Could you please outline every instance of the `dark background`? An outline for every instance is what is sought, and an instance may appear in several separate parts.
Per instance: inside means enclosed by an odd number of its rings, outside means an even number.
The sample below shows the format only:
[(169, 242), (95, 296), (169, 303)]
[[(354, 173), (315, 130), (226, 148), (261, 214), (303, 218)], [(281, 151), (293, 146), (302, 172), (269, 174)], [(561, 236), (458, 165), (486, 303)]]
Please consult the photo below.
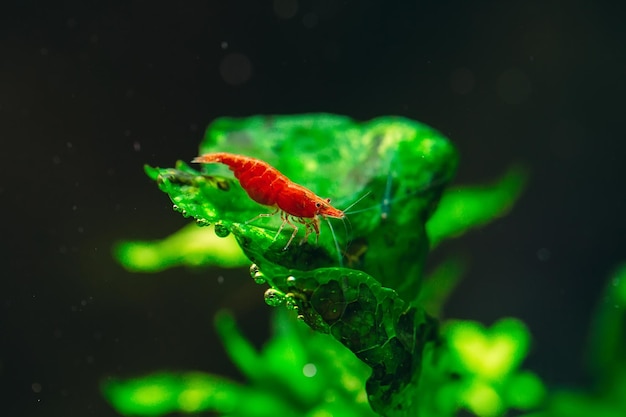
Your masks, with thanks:
[(626, 49), (620, 6), (588, 1), (429, 2), (407, 1), (257, 0), (164, 2), (54, 1), (5, 1), (0, 8), (0, 195), (2, 199), (0, 307), (0, 414), (8, 416), (115, 416), (97, 391), (102, 377), (142, 375), (160, 369), (200, 370), (237, 376), (215, 337), (211, 319), (218, 308), (231, 307), (247, 333), (260, 345), (267, 334), (263, 288), (254, 284), (245, 270), (230, 271), (177, 269), (154, 275), (128, 274), (111, 259), (110, 247), (118, 239), (162, 238), (188, 222), (171, 210), (171, 203), (142, 172), (143, 163), (171, 167), (176, 159), (191, 160), (207, 124), (218, 117), (329, 111), (365, 120), (382, 115), (402, 115), (430, 124), (451, 138), (462, 154), (457, 183), (477, 183), (497, 178), (512, 162), (524, 162), (533, 173), (527, 192), (509, 216), (440, 249), (440, 254), (462, 252), (471, 260), (468, 274), (448, 306), (446, 316), (492, 322), (507, 315), (525, 319), (534, 334), (533, 351), (525, 366), (536, 371), (553, 387), (589, 384), (582, 359), (593, 308), (612, 269), (626, 258), (624, 135)]

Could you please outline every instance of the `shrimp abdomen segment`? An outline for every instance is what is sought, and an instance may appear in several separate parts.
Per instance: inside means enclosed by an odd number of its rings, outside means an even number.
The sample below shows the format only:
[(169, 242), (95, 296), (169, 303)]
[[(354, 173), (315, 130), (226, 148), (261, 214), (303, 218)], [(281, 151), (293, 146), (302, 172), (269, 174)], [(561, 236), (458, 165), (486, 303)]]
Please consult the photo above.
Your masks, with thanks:
[(316, 197), (307, 189), (294, 183), (289, 183), (283, 188), (281, 192), (276, 195), (276, 203), (279, 208), (288, 213), (296, 217), (308, 218), (312, 218), (316, 217), (316, 207), (314, 199)]
[(253, 200), (263, 205), (272, 206), (276, 206), (276, 196), (289, 180), (277, 170), (266, 163), (257, 159), (244, 156), (226, 153), (214, 153), (212, 154), (206, 154), (195, 158), (192, 162), (205, 163), (221, 163), (227, 165), (239, 181), (242, 187)]

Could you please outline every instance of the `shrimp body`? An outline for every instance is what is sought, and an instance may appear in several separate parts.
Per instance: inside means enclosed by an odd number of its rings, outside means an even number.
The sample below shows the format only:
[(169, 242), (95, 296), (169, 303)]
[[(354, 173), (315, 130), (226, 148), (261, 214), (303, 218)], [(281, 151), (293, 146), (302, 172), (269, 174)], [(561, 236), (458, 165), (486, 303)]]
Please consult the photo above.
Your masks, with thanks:
[(283, 221), (278, 231), (277, 236), (286, 224), (293, 226), (294, 231), (285, 248), (286, 249), (298, 232), (298, 228), (291, 221), (295, 221), (305, 225), (306, 230), (305, 241), (311, 232), (315, 232), (317, 238), (319, 238), (320, 230), (320, 217), (345, 218), (344, 212), (331, 206), (330, 199), (323, 199), (310, 190), (293, 182), (269, 164), (255, 158), (229, 153), (209, 153), (197, 157), (191, 162), (200, 163), (221, 163), (229, 167), (239, 181), (242, 187), (253, 200), (260, 204), (275, 208), (274, 213), (261, 214), (253, 219), (270, 216), (279, 212)]

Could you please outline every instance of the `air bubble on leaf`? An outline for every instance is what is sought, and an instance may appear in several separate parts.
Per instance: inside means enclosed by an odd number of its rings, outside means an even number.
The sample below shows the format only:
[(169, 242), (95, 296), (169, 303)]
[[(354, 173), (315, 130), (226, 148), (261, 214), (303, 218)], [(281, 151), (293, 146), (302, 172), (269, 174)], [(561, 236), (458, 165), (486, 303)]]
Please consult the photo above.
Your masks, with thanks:
[(230, 233), (230, 231), (223, 223), (219, 222), (217, 223), (216, 223), (214, 227), (215, 233), (218, 237), (223, 238), (227, 237)]
[(296, 278), (294, 276), (290, 276), (286, 279), (287, 283), (287, 284), (294, 285), (296, 281)]
[(211, 223), (207, 220), (202, 218), (197, 218), (196, 221), (197, 225), (201, 227), (209, 226), (210, 224)]
[(178, 205), (175, 204), (172, 206), (173, 210), (178, 211), (180, 212), (181, 210)]
[(274, 307), (282, 306), (285, 302), (286, 298), (285, 294), (278, 290), (271, 288), (264, 293), (264, 299), (267, 305)]
[(259, 271), (259, 269), (257, 265), (256, 264), (252, 264), (250, 267), (250, 274), (253, 278)]
[(254, 282), (258, 284), (264, 284), (266, 281), (266, 279), (263, 273), (259, 272), (258, 272), (253, 275)]
[(286, 299), (285, 305), (288, 310), (294, 311), (298, 310), (298, 307), (296, 302), (294, 298), (292, 297), (287, 296)]

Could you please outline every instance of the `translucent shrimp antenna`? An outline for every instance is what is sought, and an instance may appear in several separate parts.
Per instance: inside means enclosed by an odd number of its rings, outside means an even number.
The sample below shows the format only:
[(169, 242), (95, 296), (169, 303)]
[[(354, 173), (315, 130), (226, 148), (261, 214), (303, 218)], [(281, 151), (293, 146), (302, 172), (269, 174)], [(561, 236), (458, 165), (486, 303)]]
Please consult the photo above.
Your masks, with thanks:
[(345, 211), (343, 212), (347, 215), (356, 214), (378, 208), (381, 210), (381, 215), (388, 215), (391, 209), (392, 203), (396, 203), (421, 194), (431, 190), (431, 189), (442, 184), (448, 180), (448, 178), (440, 178), (435, 180), (434, 180), (422, 187), (401, 197), (397, 197), (391, 198), (391, 187), (385, 189), (385, 192), (383, 198), (380, 203), (361, 209), (349, 212)]
[(350, 209), (351, 208), (357, 204), (371, 193), (371, 190), (370, 190), (360, 197), (355, 201), (343, 210), (344, 212), (345, 213), (349, 211)]
[(340, 268), (341, 267), (343, 267), (343, 258), (338, 242), (334, 229), (330, 221), (327, 217), (324, 217), (328, 225), (334, 240), (335, 246), (337, 253)]

